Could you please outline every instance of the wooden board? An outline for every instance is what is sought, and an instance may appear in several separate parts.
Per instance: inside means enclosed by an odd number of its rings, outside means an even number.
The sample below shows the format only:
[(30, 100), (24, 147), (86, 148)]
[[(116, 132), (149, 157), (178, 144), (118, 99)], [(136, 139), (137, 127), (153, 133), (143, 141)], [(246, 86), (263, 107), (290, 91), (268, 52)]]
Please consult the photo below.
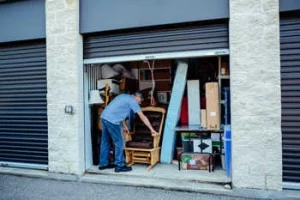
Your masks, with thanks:
[(176, 72), (171, 95), (168, 111), (165, 123), (163, 138), (162, 147), (161, 158), (161, 162), (164, 163), (168, 164), (172, 161), (174, 153), (176, 139), (175, 128), (177, 125), (180, 115), (181, 107), (181, 103), (185, 89), (186, 81), (188, 67), (187, 63), (183, 62), (179, 62)]

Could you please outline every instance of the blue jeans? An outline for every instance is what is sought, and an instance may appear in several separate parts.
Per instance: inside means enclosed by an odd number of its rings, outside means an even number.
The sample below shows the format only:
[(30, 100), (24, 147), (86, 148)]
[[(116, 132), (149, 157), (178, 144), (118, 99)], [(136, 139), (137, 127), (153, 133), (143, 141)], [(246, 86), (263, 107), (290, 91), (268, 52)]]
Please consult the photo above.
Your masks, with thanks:
[(119, 167), (121, 167), (125, 165), (124, 152), (124, 145), (125, 147), (121, 124), (119, 125), (114, 124), (104, 119), (101, 119), (102, 125), (102, 136), (100, 150), (100, 156), (99, 160), (100, 160), (99, 166), (101, 167), (106, 166), (109, 164), (108, 157), (109, 159), (110, 145), (110, 138), (112, 138), (115, 148), (115, 164)]

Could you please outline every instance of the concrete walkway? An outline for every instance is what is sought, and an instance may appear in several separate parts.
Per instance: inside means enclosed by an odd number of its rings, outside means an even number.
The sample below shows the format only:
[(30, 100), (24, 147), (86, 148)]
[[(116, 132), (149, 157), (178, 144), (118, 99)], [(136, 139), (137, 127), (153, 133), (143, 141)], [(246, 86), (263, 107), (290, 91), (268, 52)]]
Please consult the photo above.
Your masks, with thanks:
[[(269, 199), (300, 200), (300, 191), (288, 191), (286, 190), (281, 192), (277, 191), (271, 191), (247, 189), (225, 189), (223, 185), (216, 183), (212, 184), (195, 181), (177, 180), (140, 176), (131, 176), (127, 174), (118, 173), (100, 174), (94, 174), (88, 173), (82, 176), (68, 175), (64, 174), (50, 173), (46, 171), (0, 167), (0, 195), (8, 191), (15, 190), (12, 188), (10, 189), (5, 187), (14, 177), (18, 176), (18, 181), (25, 177), (29, 177), (31, 181), (44, 181), (45, 185), (49, 180), (49, 183), (59, 183), (60, 181), (65, 182), (70, 182), (71, 185), (91, 184), (97, 183), (101, 187), (117, 187), (141, 188), (148, 188), (150, 192), (153, 189), (164, 189), (170, 193), (174, 194), (180, 191), (201, 194), (211, 194), (219, 196), (230, 197), (229, 199), (239, 198), (240, 197), (252, 199)], [(78, 190), (74, 190), (75, 194)], [(6, 188), (6, 191), (2, 189)]]
[(232, 197), (206, 194), (182, 192), (166, 190), (124, 186), (110, 185), (76, 182), (70, 182), (54, 180), (33, 178), (13, 176), (11, 175), (0, 175), (0, 200), (77, 200), (90, 200), (94, 199), (117, 200), (174, 200), (189, 200), (194, 199), (217, 200), (242, 200), (247, 198)]

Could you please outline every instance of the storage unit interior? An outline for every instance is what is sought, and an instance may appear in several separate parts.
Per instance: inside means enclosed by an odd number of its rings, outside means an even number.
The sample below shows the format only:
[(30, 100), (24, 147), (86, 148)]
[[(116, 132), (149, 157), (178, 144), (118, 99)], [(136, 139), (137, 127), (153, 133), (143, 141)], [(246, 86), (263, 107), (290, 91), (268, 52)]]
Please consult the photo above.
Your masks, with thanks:
[[(216, 101), (219, 105), (219, 124), (218, 130), (223, 130), (224, 124), (230, 124), (230, 107), (225, 105), (230, 105), (229, 99), (225, 99), (224, 91), (229, 89), (230, 85), (229, 66), (229, 56), (212, 56), (210, 57), (204, 57), (180, 59), (151, 60), (124, 62), (119, 62), (100, 64), (89, 64), (85, 65), (86, 78), (88, 83), (85, 89), (89, 91), (101, 89), (97, 87), (97, 80), (99, 85), (99, 81), (107, 78), (119, 81), (120, 85), (118, 93), (131, 93), (137, 90), (141, 90), (146, 98), (140, 107), (150, 106), (151, 102), (150, 97), (151, 89), (153, 85), (151, 73), (152, 66), (155, 84), (155, 88), (154, 97), (156, 104), (155, 106), (165, 108), (167, 112), (172, 94), (172, 88), (177, 69), (178, 62), (182, 61), (188, 64), (187, 81), (194, 80), (198, 80), (199, 90), (201, 109), (206, 110), (205, 93), (205, 85), (210, 82), (217, 83), (220, 95)], [(226, 179), (225, 172), (222, 168), (221, 156), (216, 156), (215, 160), (217, 172), (210, 173), (206, 170), (185, 170), (179, 171), (177, 165), (178, 154), (184, 143), (184, 137), (177, 133), (176, 145), (176, 149), (174, 153), (173, 162), (169, 165), (158, 164), (149, 172), (144, 171), (147, 166), (142, 164), (137, 164), (133, 165), (133, 173), (142, 173), (150, 175), (156, 172), (154, 170), (168, 172), (172, 177), (175, 172), (179, 176), (195, 178), (195, 175), (208, 174), (212, 177), (222, 177)], [(104, 107), (102, 103), (101, 105), (94, 105), (90, 106), (91, 116), (91, 137), (93, 155), (92, 160), (94, 166), (89, 170), (93, 172), (98, 172), (96, 167), (99, 163), (99, 146), (101, 138), (101, 127), (99, 118)], [(180, 126), (188, 125), (188, 116), (185, 102), (188, 96), (187, 87), (187, 82), (186, 85), (181, 107), (180, 118), (177, 125)], [(214, 137), (215, 141), (211, 141), (211, 151), (218, 152), (222, 151), (220, 146), (221, 142), (219, 137)], [(103, 69), (108, 67), (108, 64), (114, 71)], [(118, 75), (114, 74), (115, 71), (123, 72)], [(113, 94), (110, 97), (111, 100), (117, 94)], [(104, 170), (103, 172), (111, 173), (110, 170)], [(203, 126), (206, 127), (207, 125), (203, 123), (208, 123), (202, 121)], [(188, 169), (196, 169), (192, 165)], [(201, 116), (202, 120), (207, 116)], [(208, 135), (209, 139), (214, 136)], [(196, 168), (200, 166), (195, 163)], [(102, 95), (105, 102), (105, 98), (103, 94)], [(199, 125), (201, 125), (201, 121), (199, 121)], [(113, 154), (111, 158), (113, 162)]]

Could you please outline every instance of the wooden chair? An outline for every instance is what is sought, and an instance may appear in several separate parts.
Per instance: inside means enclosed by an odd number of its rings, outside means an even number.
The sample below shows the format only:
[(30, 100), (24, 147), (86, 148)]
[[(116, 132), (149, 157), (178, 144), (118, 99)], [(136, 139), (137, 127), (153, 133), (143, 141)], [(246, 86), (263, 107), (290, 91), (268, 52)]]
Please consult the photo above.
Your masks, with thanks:
[(159, 134), (158, 136), (152, 136), (150, 131), (138, 117), (135, 119), (134, 125), (133, 132), (125, 135), (126, 147), (125, 145), (126, 162), (129, 163), (128, 166), (131, 166), (136, 163), (141, 163), (150, 164), (146, 171), (149, 171), (159, 162), (160, 158), (160, 142), (165, 115), (165, 109), (157, 107), (145, 107), (141, 109), (148, 118), (153, 127)]

